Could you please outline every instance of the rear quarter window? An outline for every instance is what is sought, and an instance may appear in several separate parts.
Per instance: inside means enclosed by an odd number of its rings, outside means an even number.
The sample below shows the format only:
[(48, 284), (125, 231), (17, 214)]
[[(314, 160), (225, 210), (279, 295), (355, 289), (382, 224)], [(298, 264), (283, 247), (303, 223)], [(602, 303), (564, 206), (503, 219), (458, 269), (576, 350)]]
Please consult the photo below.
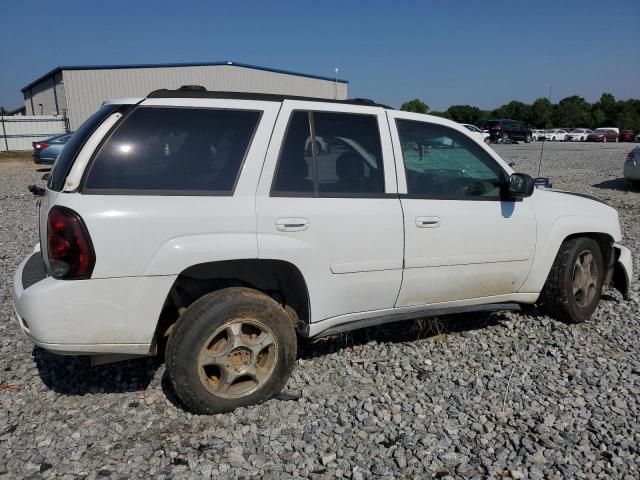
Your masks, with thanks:
[(64, 185), (65, 179), (73, 164), (77, 155), (84, 145), (86, 141), (100, 124), (110, 115), (115, 112), (123, 112), (130, 106), (126, 105), (112, 105), (106, 105), (100, 109), (91, 116), (79, 127), (77, 131), (70, 136), (68, 141), (64, 148), (56, 160), (48, 181), (48, 188), (55, 191), (60, 191)]
[(243, 163), (261, 115), (260, 111), (212, 109), (154, 107), (138, 107), (126, 117), (96, 154), (85, 180), (84, 191), (90, 193), (190, 194), (232, 194)]

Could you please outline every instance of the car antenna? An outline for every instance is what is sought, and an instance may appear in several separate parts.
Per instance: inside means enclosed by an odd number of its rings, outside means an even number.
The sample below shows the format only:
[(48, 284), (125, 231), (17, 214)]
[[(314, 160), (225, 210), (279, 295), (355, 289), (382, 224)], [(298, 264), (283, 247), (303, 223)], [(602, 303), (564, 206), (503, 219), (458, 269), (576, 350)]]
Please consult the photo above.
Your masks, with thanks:
[[(540, 177), (542, 161), (543, 159), (544, 146), (547, 141), (542, 141), (538, 169), (537, 177), (534, 181), (536, 186), (540, 186), (551, 189), (552, 185), (547, 177)], [(548, 98), (549, 103), (551, 103), (552, 85), (550, 83)]]

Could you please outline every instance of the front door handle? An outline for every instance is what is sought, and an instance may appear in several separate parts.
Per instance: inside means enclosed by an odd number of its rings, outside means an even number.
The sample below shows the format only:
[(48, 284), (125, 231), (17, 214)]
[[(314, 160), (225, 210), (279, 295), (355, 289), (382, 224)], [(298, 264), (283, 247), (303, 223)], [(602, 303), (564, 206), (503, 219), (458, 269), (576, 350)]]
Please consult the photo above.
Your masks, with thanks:
[(415, 219), (416, 226), (419, 228), (436, 228), (440, 226), (441, 219), (437, 216), (420, 216)]
[(276, 221), (276, 227), (278, 231), (285, 232), (290, 232), (303, 231), (309, 229), (309, 220), (305, 218), (291, 217), (289, 218), (281, 218)]

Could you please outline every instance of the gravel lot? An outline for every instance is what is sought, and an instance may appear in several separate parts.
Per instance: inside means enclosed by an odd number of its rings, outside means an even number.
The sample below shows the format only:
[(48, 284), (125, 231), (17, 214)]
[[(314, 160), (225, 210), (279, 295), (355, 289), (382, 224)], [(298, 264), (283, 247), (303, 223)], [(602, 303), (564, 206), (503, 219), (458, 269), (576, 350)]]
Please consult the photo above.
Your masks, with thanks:
[[(361, 331), (304, 345), (291, 380), (279, 399), (224, 415), (197, 417), (183, 411), (167, 387), (162, 363), (151, 358), (89, 369), (86, 359), (57, 356), (35, 348), (23, 337), (14, 321), (9, 289), (15, 267), (37, 241), (35, 200), (25, 189), (42, 175), (32, 163), (0, 159), (0, 406), (0, 478), (185, 478), (189, 477), (266, 478), (525, 478), (640, 478), (640, 365), (639, 284), (636, 279), (630, 301), (622, 301), (617, 292), (608, 292), (592, 320), (584, 325), (566, 325), (548, 318), (535, 309), (519, 314), (469, 315), (394, 325)], [(619, 209), (626, 243), (634, 252), (640, 251), (640, 194), (629, 189), (621, 179), (623, 159), (632, 146), (628, 144), (546, 144), (542, 173), (552, 178), (554, 187), (593, 194)], [(519, 171), (536, 175), (541, 143), (495, 147)]]

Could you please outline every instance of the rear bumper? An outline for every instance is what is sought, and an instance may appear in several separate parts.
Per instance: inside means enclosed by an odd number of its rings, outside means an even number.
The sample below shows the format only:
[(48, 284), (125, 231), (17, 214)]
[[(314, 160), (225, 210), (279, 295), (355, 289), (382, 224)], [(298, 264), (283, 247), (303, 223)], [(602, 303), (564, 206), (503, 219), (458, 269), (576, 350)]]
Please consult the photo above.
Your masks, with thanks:
[[(35, 251), (21, 263), (15, 273), (12, 293), (15, 314), (19, 326), (28, 339), (42, 348), (61, 354), (149, 354), (158, 318), (166, 296), (176, 276), (134, 277), (82, 280), (58, 280), (45, 274), (41, 255), (37, 246)], [(36, 268), (41, 268), (43, 273), (37, 276)]]

